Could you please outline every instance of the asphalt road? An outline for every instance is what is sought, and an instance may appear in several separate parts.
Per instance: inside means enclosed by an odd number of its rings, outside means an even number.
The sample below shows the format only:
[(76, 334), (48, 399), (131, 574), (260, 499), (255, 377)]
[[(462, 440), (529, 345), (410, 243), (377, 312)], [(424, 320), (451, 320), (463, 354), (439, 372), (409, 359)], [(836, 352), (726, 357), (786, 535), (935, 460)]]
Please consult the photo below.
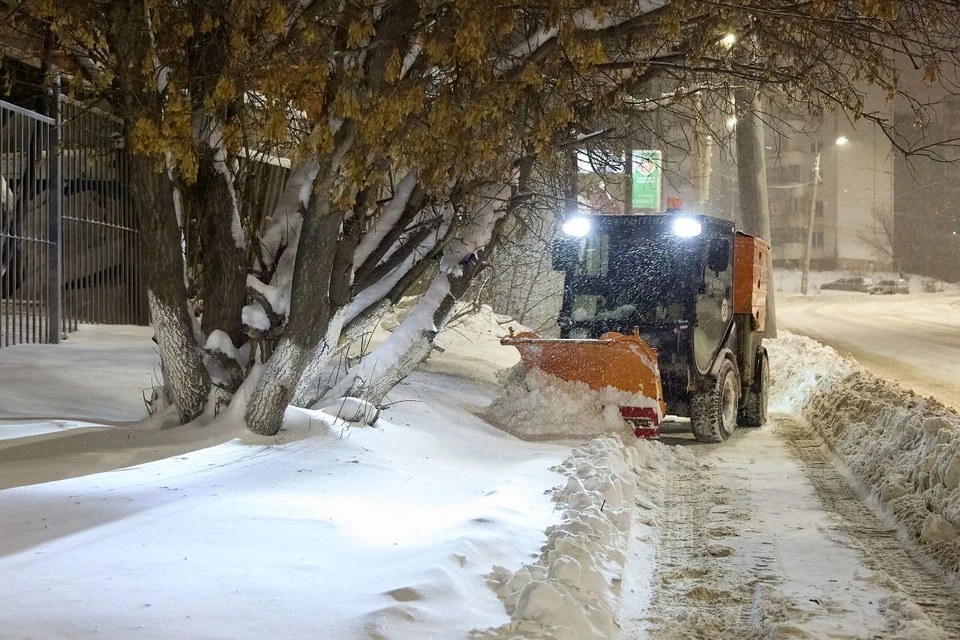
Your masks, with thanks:
[(874, 374), (897, 382), (924, 395), (930, 395), (960, 411), (960, 295), (950, 294), (872, 296), (864, 294), (821, 294), (803, 298), (798, 296), (777, 300), (778, 328), (809, 336), (836, 349), (843, 354), (852, 356)]

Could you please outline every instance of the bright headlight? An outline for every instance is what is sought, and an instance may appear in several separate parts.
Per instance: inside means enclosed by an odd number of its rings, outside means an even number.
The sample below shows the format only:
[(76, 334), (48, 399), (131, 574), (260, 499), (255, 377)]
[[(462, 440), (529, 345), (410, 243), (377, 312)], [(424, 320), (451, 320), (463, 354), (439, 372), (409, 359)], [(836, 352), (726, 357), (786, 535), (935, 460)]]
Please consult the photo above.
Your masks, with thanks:
[(580, 237), (586, 236), (590, 231), (591, 226), (589, 219), (582, 217), (576, 217), (568, 220), (563, 223), (562, 229), (564, 233), (569, 236)]
[(693, 237), (701, 235), (702, 230), (702, 225), (696, 220), (689, 218), (677, 218), (673, 224), (673, 230), (674, 234), (680, 237)]

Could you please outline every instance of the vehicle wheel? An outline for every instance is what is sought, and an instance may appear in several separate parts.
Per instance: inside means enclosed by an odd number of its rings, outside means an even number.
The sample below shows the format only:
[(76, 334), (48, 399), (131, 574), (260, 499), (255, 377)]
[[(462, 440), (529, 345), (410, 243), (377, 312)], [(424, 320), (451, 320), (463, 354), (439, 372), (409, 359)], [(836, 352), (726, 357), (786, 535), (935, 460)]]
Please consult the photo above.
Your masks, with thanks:
[(691, 399), (691, 424), (694, 435), (698, 442), (720, 442), (728, 438), (736, 427), (740, 390), (740, 385), (736, 368), (730, 360), (724, 359), (716, 377), (705, 380), (703, 388), (696, 392)]
[(744, 404), (741, 408), (740, 425), (747, 427), (761, 427), (768, 421), (768, 405), (770, 381), (769, 364), (768, 357), (764, 351), (759, 351), (757, 358), (756, 380), (754, 386), (747, 394), (744, 400)]

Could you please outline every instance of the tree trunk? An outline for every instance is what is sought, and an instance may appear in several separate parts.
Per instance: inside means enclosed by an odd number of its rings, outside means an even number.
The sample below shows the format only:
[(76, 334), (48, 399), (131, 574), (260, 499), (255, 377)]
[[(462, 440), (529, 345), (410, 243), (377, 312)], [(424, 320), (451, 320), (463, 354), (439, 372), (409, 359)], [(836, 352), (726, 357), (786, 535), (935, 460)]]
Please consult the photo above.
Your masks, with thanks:
[(329, 286), (342, 218), (340, 212), (331, 210), (324, 192), (317, 192), (311, 200), (302, 224), (295, 262), (291, 293), (291, 309), (284, 335), (267, 364), (246, 409), (245, 419), (249, 430), (261, 435), (275, 435), (281, 427), (284, 413), (299, 385), (304, 369), (314, 360), (332, 352), (339, 334), (339, 329), (332, 345), (328, 341), (331, 337), (330, 325), (336, 310), (330, 306)]
[[(482, 270), (486, 256), (495, 245), (506, 223), (524, 198), (532, 170), (533, 155), (522, 158), (515, 188), (490, 184), (482, 191), (466, 224), (449, 243), (441, 260), (440, 271), (401, 324), (386, 340), (349, 372), (326, 397), (333, 400), (343, 397), (356, 397), (378, 406), (390, 391), (430, 355), (437, 336), (450, 319), (457, 302), (467, 291), (476, 274)], [(498, 205), (509, 188), (512, 194), (505, 206)], [(402, 293), (397, 291), (398, 283), (390, 295)]]
[(207, 148), (203, 150), (200, 160), (197, 182), (192, 189), (194, 196), (190, 199), (196, 206), (196, 217), (199, 227), (200, 251), (203, 257), (201, 298), (203, 302), (202, 331), (207, 337), (215, 330), (225, 331), (235, 346), (240, 346), (245, 340), (241, 319), (243, 307), (246, 303), (246, 251), (238, 240), (235, 226), (237, 211), (237, 197), (228, 174), (215, 168), (215, 150)]
[[(256, 387), (246, 410), (246, 420), (249, 430), (262, 435), (275, 435), (281, 427), (285, 410), (296, 394), (305, 395), (312, 380), (305, 373), (319, 372), (328, 361), (337, 345), (342, 327), (345, 309), (349, 301), (353, 267), (353, 255), (359, 239), (363, 216), (356, 212), (345, 222), (344, 212), (331, 207), (328, 195), (332, 189), (340, 163), (352, 144), (352, 131), (344, 131), (337, 153), (331, 158), (323, 180), (317, 183), (309, 205), (303, 216), (293, 272), (290, 313), (284, 335)], [(362, 211), (365, 196), (361, 193), (357, 210)]]
[(459, 299), (465, 294), (476, 274), (481, 270), (484, 258), (494, 244), (516, 204), (515, 199), (501, 211), (493, 202), (505, 189), (489, 189), (479, 202), (470, 221), (453, 242), (441, 262), (441, 270), (404, 320), (385, 341), (349, 372), (327, 396), (330, 400), (348, 396), (360, 398), (375, 405), (381, 403), (389, 391), (408, 375), (430, 355), (437, 335), (447, 324)]
[(371, 193), (371, 189), (364, 189), (358, 195), (353, 212), (343, 224), (343, 231), (339, 238), (334, 252), (329, 281), (329, 304), (331, 311), (331, 316), (326, 332), (317, 345), (312, 355), (303, 368), (291, 402), (296, 406), (305, 406), (316, 397), (316, 392), (322, 372), (332, 356), (339, 343), (351, 296), (354, 268), (354, 258), (361, 236), (367, 209), (367, 203)]
[(174, 187), (166, 172), (157, 172), (153, 158), (134, 155), (130, 163), (132, 170), (132, 192), (140, 214), (143, 241), (144, 272), (150, 308), (164, 376), (177, 407), (180, 419), (185, 424), (202, 414), (210, 393), (210, 379), (204, 366), (202, 352), (193, 335), (193, 321), (188, 310), (180, 232), (176, 221), (173, 200)]
[(203, 363), (202, 353), (193, 333), (193, 322), (188, 306), (180, 230), (176, 217), (173, 181), (163, 168), (162, 153), (139, 149), (141, 141), (130, 135), (140, 121), (149, 121), (159, 130), (163, 117), (163, 104), (156, 74), (148, 71), (154, 68), (151, 23), (147, 2), (129, 2), (110, 5), (110, 28), (105, 34), (117, 58), (125, 63), (118, 66), (117, 85), (126, 137), (125, 146), (130, 157), (132, 195), (138, 210), (143, 241), (144, 276), (165, 382), (172, 394), (182, 423), (190, 422), (201, 414), (209, 398), (210, 380)]

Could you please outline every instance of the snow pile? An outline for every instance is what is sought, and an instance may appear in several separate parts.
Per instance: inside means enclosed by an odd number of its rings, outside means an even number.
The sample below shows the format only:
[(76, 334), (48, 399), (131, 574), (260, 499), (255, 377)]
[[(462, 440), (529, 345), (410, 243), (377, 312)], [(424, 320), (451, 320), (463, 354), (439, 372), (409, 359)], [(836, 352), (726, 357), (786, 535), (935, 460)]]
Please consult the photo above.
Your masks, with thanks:
[(561, 523), (546, 529), (547, 542), (539, 559), (514, 573), (502, 567), (495, 567), (489, 579), (512, 619), (510, 623), (475, 637), (494, 638), (542, 638), (583, 640), (616, 637), (618, 633), (617, 613), (626, 554), (632, 523), (640, 527), (652, 527), (662, 497), (664, 472), (676, 466), (694, 464), (692, 454), (680, 448), (668, 447), (657, 442), (643, 441), (628, 447), (616, 438), (600, 437), (576, 449), (554, 470), (566, 474), (567, 484), (554, 490), (554, 498), (562, 512)]
[(765, 341), (770, 359), (771, 385), (770, 412), (797, 413), (823, 388), (832, 387), (859, 367), (855, 361), (840, 356), (835, 350), (807, 337), (780, 331), (778, 339)]
[(896, 518), (911, 538), (915, 539), (949, 571), (960, 572), (960, 416), (932, 398), (924, 398), (895, 384), (876, 377), (852, 361), (807, 338), (788, 335), (768, 343), (773, 379), (773, 404), (779, 410), (800, 414), (812, 424), (859, 478), (869, 485), (884, 508)]
[(209, 352), (216, 352), (221, 353), (233, 360), (239, 361), (240, 357), (237, 349), (234, 345), (228, 334), (218, 329), (211, 332), (206, 341), (205, 350)]
[(949, 636), (933, 623), (922, 607), (900, 591), (885, 599), (882, 605), (884, 613), (890, 623), (891, 627), (887, 637), (896, 640), (948, 640)]
[(596, 392), (584, 382), (563, 380), (536, 368), (527, 373), (521, 363), (502, 373), (500, 380), (504, 387), (502, 394), (496, 398), (487, 410), (486, 419), (519, 437), (533, 439), (580, 437), (604, 434), (622, 434), (630, 432), (630, 427), (618, 412), (621, 406), (658, 408), (655, 401), (641, 394), (633, 394), (610, 387)]

